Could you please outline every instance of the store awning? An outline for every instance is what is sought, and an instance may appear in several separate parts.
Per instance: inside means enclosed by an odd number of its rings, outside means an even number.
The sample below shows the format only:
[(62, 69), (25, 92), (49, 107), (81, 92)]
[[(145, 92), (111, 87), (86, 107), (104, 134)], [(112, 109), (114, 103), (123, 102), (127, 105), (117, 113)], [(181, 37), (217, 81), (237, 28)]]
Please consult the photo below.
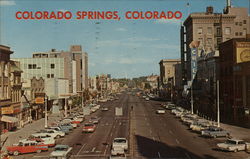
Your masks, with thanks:
[(1, 121), (5, 122), (12, 123), (18, 122), (18, 119), (15, 117), (8, 116), (6, 115), (2, 115), (1, 120)]

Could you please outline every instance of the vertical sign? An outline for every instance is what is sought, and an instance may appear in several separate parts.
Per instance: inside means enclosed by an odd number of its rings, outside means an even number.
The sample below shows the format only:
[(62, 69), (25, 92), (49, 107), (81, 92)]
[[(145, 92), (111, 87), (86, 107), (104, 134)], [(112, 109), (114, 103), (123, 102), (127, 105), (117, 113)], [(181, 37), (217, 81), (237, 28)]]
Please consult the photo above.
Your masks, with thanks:
[(191, 81), (193, 82), (194, 79), (197, 71), (197, 59), (198, 49), (196, 48), (191, 48)]

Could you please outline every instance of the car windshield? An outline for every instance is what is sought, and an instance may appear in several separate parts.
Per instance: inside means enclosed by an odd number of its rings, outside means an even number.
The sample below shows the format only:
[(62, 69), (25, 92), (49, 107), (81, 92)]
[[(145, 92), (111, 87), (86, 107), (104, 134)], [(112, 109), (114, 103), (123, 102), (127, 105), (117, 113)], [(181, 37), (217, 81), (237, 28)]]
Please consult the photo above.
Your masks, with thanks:
[(55, 151), (67, 151), (68, 148), (66, 147), (57, 147), (56, 146)]
[(117, 143), (126, 143), (126, 140), (124, 139), (115, 139), (114, 142)]
[(227, 140), (226, 143), (229, 144), (236, 144), (236, 141), (231, 140)]
[(88, 123), (90, 124), (86, 124), (83, 126), (93, 126), (93, 124), (92, 124)]

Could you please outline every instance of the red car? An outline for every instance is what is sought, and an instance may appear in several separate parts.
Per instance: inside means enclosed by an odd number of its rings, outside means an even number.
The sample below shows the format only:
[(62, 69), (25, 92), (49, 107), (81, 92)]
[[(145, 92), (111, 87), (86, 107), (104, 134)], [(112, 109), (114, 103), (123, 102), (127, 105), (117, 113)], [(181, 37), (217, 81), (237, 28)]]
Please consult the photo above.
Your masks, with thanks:
[(24, 142), (19, 142), (18, 144), (11, 146), (7, 147), (7, 150), (9, 154), (17, 156), (17, 155), (27, 153), (31, 153), (35, 152), (39, 153), (43, 151), (48, 151), (48, 146), (41, 143), (39, 143), (35, 141), (22, 141)]
[(96, 128), (95, 124), (91, 123), (86, 123), (86, 125), (85, 123), (82, 131), (86, 133), (89, 132), (94, 132)]

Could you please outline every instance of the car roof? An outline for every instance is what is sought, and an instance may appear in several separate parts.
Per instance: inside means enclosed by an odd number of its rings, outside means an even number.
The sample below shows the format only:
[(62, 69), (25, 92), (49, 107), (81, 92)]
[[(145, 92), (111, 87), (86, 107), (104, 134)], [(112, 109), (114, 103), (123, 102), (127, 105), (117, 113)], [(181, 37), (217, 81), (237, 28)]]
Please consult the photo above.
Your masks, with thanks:
[(234, 141), (238, 141), (236, 142), (242, 141), (244, 140), (233, 138), (227, 140)]
[(56, 145), (55, 148), (68, 148), (70, 146), (66, 145)]

